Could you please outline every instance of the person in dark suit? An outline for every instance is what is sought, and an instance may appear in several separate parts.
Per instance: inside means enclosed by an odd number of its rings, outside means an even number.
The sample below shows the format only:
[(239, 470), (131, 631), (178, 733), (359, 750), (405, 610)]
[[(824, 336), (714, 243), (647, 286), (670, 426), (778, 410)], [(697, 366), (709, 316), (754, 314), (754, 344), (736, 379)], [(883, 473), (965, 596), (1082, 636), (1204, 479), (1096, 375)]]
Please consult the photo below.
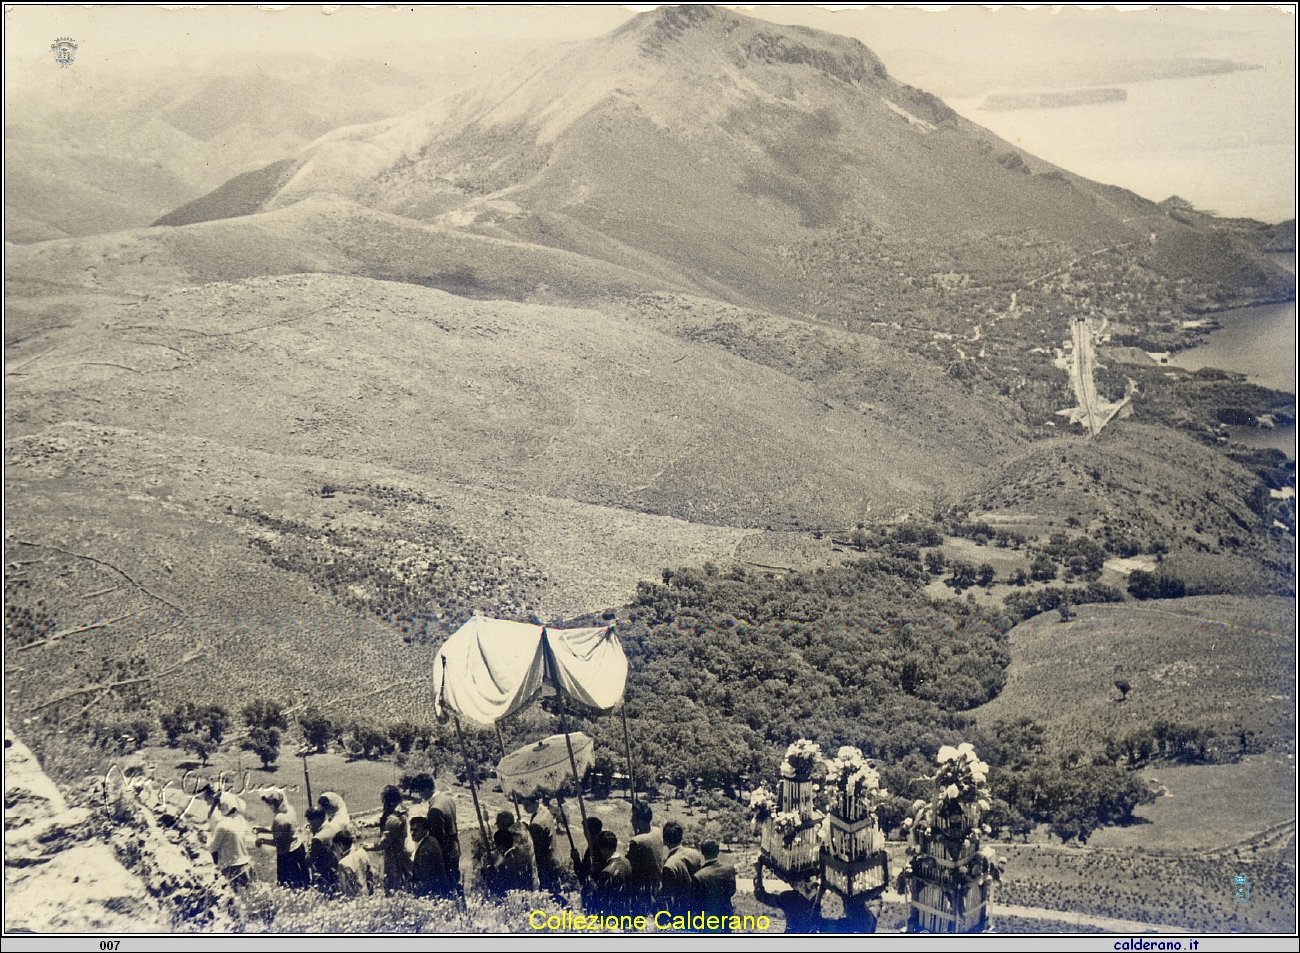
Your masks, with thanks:
[(599, 841), (600, 855), (608, 859), (605, 865), (593, 879), (594, 895), (602, 912), (616, 916), (630, 912), (632, 867), (627, 858), (617, 853), (618, 840), (613, 831), (602, 830)]
[(409, 820), (410, 834), (416, 846), (410, 860), (409, 874), (411, 890), (416, 896), (433, 897), (450, 895), (452, 886), (447, 874), (447, 865), (443, 851), (438, 839), (429, 834), (428, 817), (415, 816)]
[(684, 833), (681, 823), (670, 821), (663, 826), (663, 839), (668, 854), (661, 872), (661, 894), (667, 907), (674, 915), (684, 915), (695, 897), (696, 882), (693, 875), (705, 864), (704, 856), (696, 849), (682, 844)]
[(601, 860), (599, 842), (603, 829), (603, 821), (598, 817), (590, 816), (585, 819), (584, 827), (588, 846), (580, 857), (575, 848), (571, 850), (574, 870), (580, 884), (588, 885), (594, 877), (608, 862), (608, 856)]
[(736, 871), (733, 865), (719, 861), (719, 844), (711, 839), (700, 846), (705, 863), (695, 874), (698, 894), (703, 912), (709, 915), (731, 917), (733, 910), (732, 899), (736, 891)]

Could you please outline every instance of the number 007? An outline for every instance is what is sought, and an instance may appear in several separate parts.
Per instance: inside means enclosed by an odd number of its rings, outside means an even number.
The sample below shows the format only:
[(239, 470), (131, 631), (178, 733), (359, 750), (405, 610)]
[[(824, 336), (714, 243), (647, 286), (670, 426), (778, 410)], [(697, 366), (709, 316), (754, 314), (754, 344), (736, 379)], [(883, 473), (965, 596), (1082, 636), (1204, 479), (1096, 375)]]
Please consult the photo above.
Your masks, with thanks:
[(118, 951), (120, 947), (120, 940), (104, 940), (99, 942), (99, 949), (102, 951)]

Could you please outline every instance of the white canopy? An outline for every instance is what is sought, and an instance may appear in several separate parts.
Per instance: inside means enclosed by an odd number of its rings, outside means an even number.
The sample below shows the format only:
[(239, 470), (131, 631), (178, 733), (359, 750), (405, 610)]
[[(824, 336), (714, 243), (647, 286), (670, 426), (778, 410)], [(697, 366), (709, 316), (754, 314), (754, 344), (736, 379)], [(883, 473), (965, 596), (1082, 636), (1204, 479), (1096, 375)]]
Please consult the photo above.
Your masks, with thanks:
[[(562, 734), (553, 735), (534, 744), (523, 747), (507, 755), (497, 764), (496, 773), (505, 794), (532, 797), (539, 793), (554, 794), (561, 790), (575, 768), (579, 777), (595, 765), (594, 741), (583, 732), (574, 732), (567, 738)], [(573, 754), (573, 762), (569, 758), (570, 744)]]
[(613, 627), (551, 629), (538, 625), (475, 616), (459, 628), (442, 646), (435, 662), (436, 710), (440, 717), (445, 707), (480, 724), (488, 726), (520, 710), (540, 696), (559, 689), (576, 704), (606, 711), (620, 702), (626, 683), (627, 661)]

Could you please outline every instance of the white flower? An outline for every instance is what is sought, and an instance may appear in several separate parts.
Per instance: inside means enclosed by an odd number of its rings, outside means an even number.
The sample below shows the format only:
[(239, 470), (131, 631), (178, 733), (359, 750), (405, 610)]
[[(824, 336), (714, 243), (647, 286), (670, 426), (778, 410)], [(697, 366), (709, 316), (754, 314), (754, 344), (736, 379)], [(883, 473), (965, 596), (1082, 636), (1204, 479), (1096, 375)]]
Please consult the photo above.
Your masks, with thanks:
[(937, 756), (938, 762), (942, 764), (955, 759), (958, 757), (958, 750), (951, 746), (945, 745), (940, 748)]
[(950, 784), (945, 791), (946, 796), (950, 799), (955, 799), (959, 797), (960, 792), (956, 784)]
[(974, 756), (975, 752), (972, 744), (965, 742), (959, 745), (957, 749), (957, 753), (966, 756), (969, 761)]

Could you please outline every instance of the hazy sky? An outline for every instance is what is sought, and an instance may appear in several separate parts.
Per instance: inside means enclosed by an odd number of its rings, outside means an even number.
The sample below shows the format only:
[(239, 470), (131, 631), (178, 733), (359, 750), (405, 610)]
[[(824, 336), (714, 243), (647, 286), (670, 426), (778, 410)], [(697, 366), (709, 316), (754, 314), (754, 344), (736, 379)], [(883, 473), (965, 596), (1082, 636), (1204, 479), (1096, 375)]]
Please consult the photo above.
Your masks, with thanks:
[[(24, 68), (34, 60), (49, 57), (49, 42), (68, 35), (79, 43), (78, 60), (84, 66), (121, 51), (134, 51), (143, 66), (199, 57), (219, 49), (226, 52), (307, 50), (327, 56), (411, 41), (454, 44), (495, 37), (538, 41), (577, 40), (601, 35), (647, 7), (607, 6), (350, 6), (301, 6), (278, 10), (254, 6), (186, 8), (127, 6), (6, 6), (6, 66)], [(907, 48), (928, 50), (941, 57), (989, 62), (1009, 58), (1038, 61), (1061, 57), (1216, 56), (1259, 62), (1293, 58), (1294, 15), (1277, 9), (1239, 5), (1227, 10), (1164, 6), (1131, 11), (1002, 7), (995, 11), (980, 6), (938, 10), (907, 7), (828, 10), (823, 7), (760, 5), (737, 8), (751, 15), (783, 23), (798, 23), (857, 37), (878, 52)]]
[[(856, 36), (880, 56), (894, 76), (945, 97), (960, 112), (1032, 152), (1079, 173), (1128, 187), (1156, 200), (1176, 191), (1202, 207), (1276, 220), (1295, 214), (1295, 8), (1236, 5), (1227, 10), (1166, 6), (1136, 10), (960, 7), (940, 11), (910, 7), (850, 9), (773, 5), (737, 8), (752, 16)], [(113, 6), (11, 6), (5, 8), (6, 91), (41, 89), (56, 73), (55, 86), (110, 86), (122, 70), (144, 77), (156, 70), (195, 69), (215, 55), (250, 54), (268, 64), (290, 65), (296, 57), (376, 56), (407, 73), (446, 67), (451, 60), (492, 65), (511, 63), (530, 47), (582, 40), (605, 33), (647, 7), (518, 6), (514, 7), (408, 6), (300, 6), (278, 11), (250, 6), (175, 9)], [(1065, 65), (1089, 77), (1078, 85), (1122, 85), (1128, 88), (1129, 104), (994, 113), (978, 110), (988, 90), (1044, 87)], [(1222, 79), (1150, 83), (1131, 82), (1135, 61), (1150, 64), (1182, 58), (1226, 59), (1258, 68)], [(76, 64), (63, 72), (55, 65), (49, 44), (65, 35), (78, 43)]]

